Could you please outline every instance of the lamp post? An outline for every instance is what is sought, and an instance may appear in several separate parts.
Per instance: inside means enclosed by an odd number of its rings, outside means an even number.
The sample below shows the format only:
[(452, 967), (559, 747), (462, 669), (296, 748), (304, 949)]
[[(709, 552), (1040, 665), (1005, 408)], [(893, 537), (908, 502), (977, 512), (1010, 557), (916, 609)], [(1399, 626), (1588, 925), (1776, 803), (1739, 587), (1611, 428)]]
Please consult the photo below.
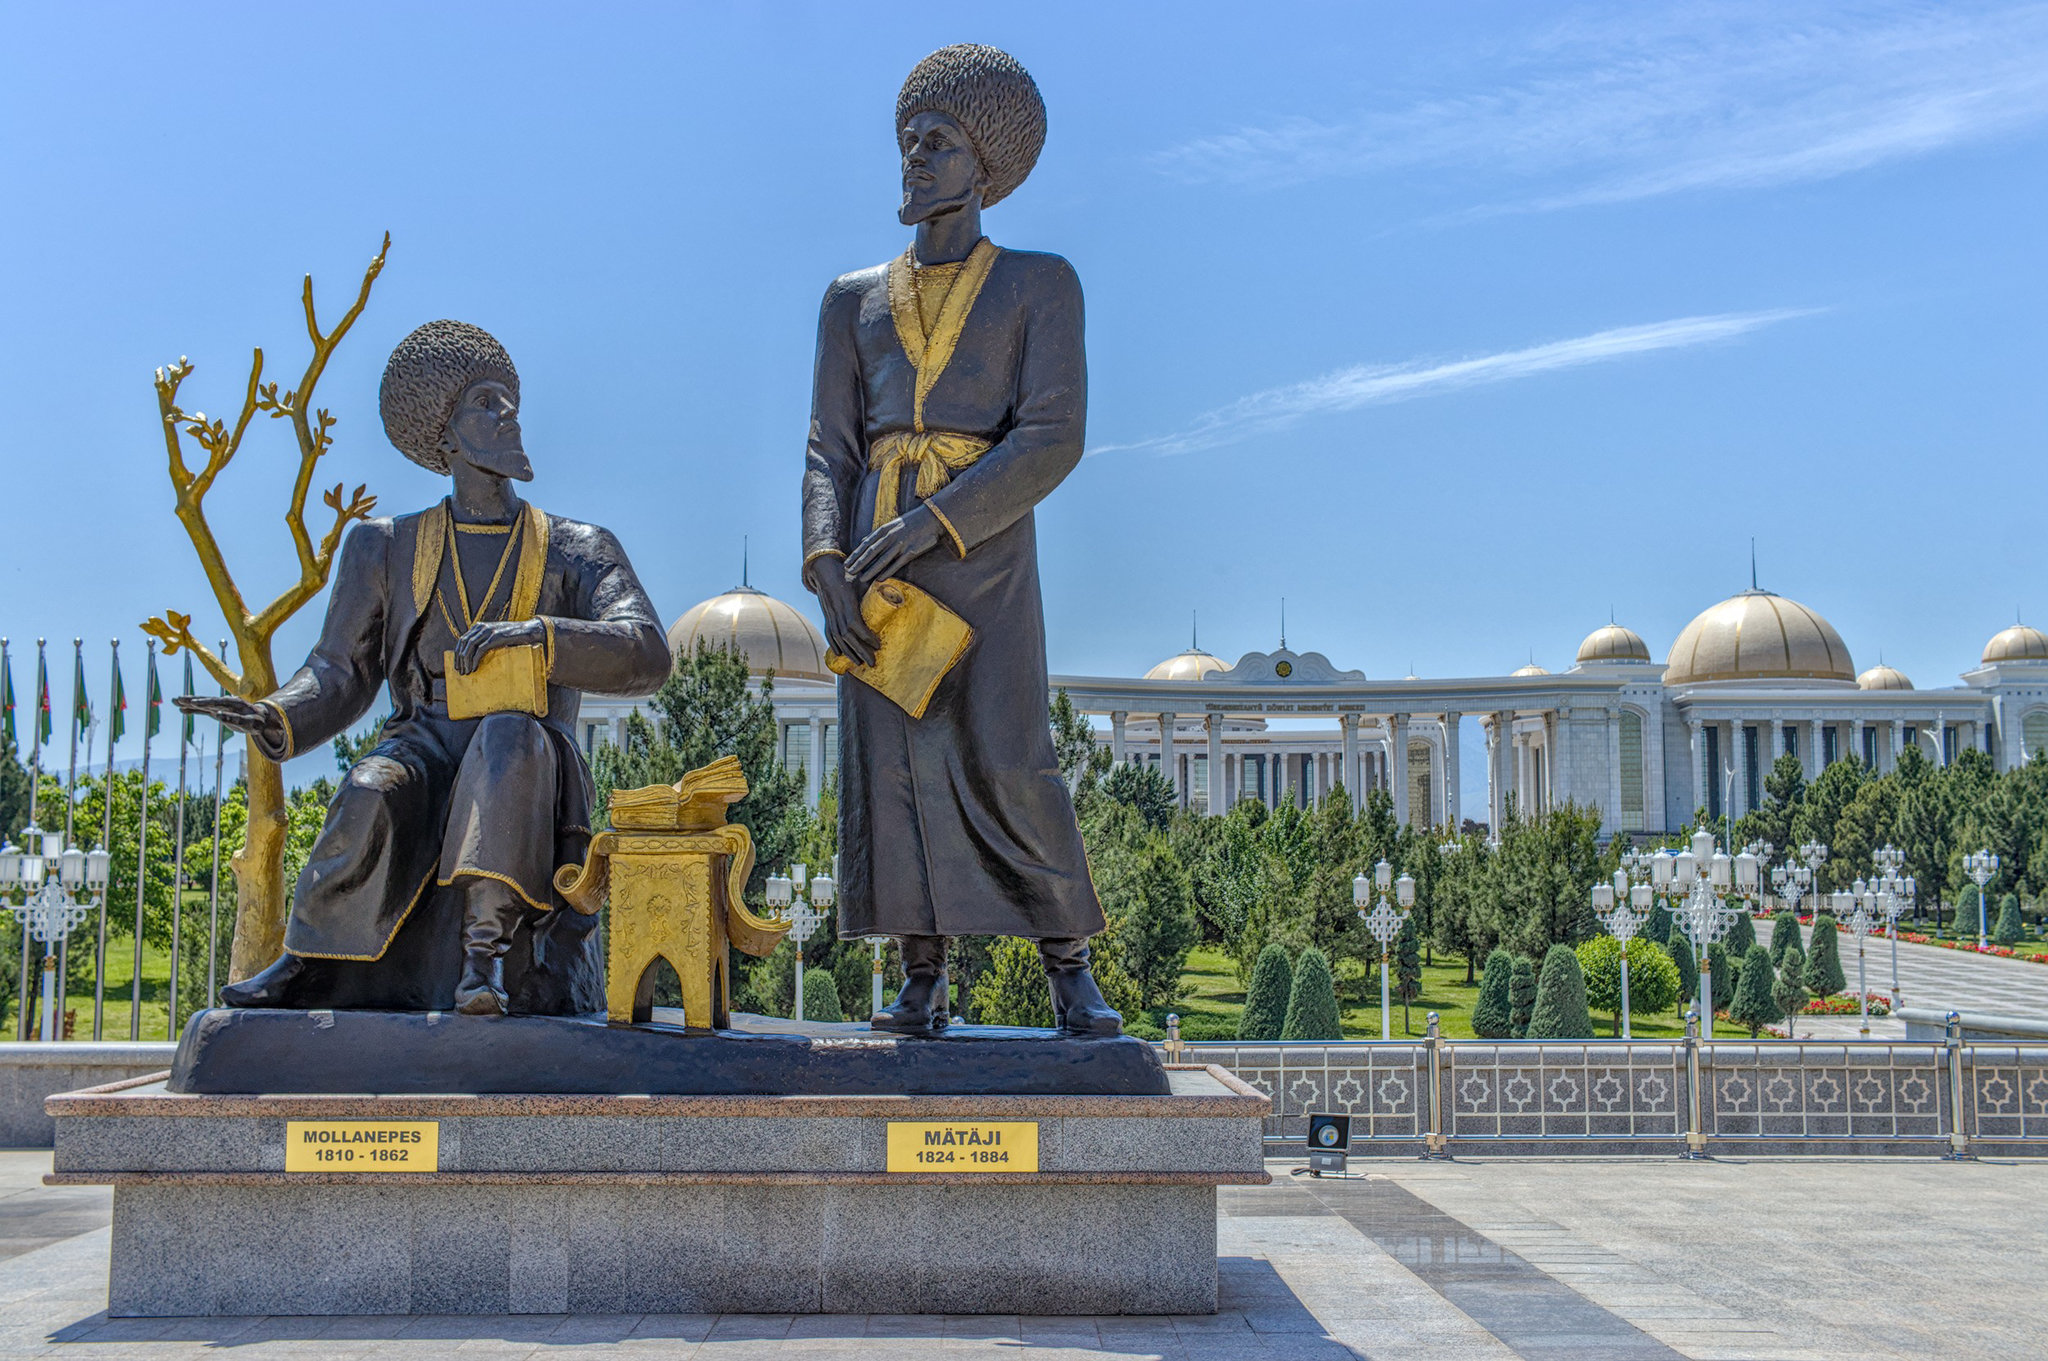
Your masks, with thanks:
[(1811, 840), (1798, 846), (1798, 853), (1809, 873), (1809, 887), (1817, 893), (1820, 889), (1820, 868), (1828, 858), (1829, 850), (1826, 844), (1817, 840)]
[[(24, 938), (43, 943), (41, 1025), (44, 1042), (58, 1040), (58, 1001), (57, 952), (71, 931), (87, 919), (94, 895), (103, 894), (110, 877), (111, 856), (103, 849), (87, 853), (75, 847), (65, 848), (63, 834), (43, 831), (31, 823), (23, 832), (31, 848), (24, 852), (10, 844), (0, 848), (0, 887), (22, 886), (27, 893), (23, 904), (11, 907), (24, 929)], [(83, 887), (88, 892), (85, 903), (74, 898), (73, 890)], [(26, 1012), (26, 976), (23, 977), (23, 1007)]]
[(1857, 973), (1860, 1019), (1859, 1037), (1869, 1039), (1867, 986), (1865, 964), (1864, 941), (1875, 925), (1880, 891), (1874, 883), (1857, 879), (1849, 892), (1836, 891), (1831, 900), (1837, 917), (1848, 929), (1857, 942)]
[(1406, 872), (1395, 878), (1389, 863), (1383, 858), (1375, 864), (1371, 880), (1361, 871), (1353, 880), (1354, 903), (1372, 935), (1381, 947), (1382, 1040), (1391, 1040), (1389, 969), (1391, 961), (1391, 944), (1407, 919), (1415, 898), (1415, 882)]
[(1774, 893), (1787, 904), (1797, 919), (1799, 904), (1813, 884), (1813, 872), (1811, 868), (1794, 860), (1789, 861), (1773, 868), (1771, 878)]
[(1988, 950), (1988, 910), (1986, 904), (1985, 887), (1999, 869), (1999, 857), (1988, 849), (1964, 856), (1964, 867), (1968, 875), (1978, 888), (1980, 910), (1979, 951)]
[(1653, 903), (1653, 889), (1649, 883), (1631, 883), (1628, 868), (1616, 870), (1612, 884), (1596, 883), (1591, 890), (1592, 907), (1605, 929), (1623, 947), (1620, 962), (1620, 1010), (1622, 1038), (1632, 1040), (1627, 946), (1647, 920)]
[(1694, 951), (1699, 967), (1699, 1003), (1703, 1037), (1712, 1039), (1711, 946), (1723, 938), (1735, 913), (1747, 909), (1729, 906), (1728, 897), (1753, 898), (1759, 889), (1759, 859), (1748, 849), (1733, 857), (1715, 849), (1713, 833), (1701, 830), (1693, 835), (1689, 847), (1671, 858), (1672, 886), (1685, 895), (1676, 915)]
[(804, 944), (823, 922), (826, 910), (835, 902), (836, 886), (830, 875), (809, 876), (807, 865), (798, 861), (789, 866), (786, 874), (770, 876), (766, 883), (766, 902), (770, 908), (779, 910), (791, 920), (789, 936), (797, 948), (793, 1012), (793, 1019), (803, 1020)]
[(1904, 861), (1904, 852), (1888, 843), (1872, 853), (1881, 891), (1879, 907), (1890, 943), (1891, 985), (1891, 1010), (1896, 1013), (1903, 1004), (1897, 969), (1898, 920), (1913, 907), (1916, 887), (1912, 878), (1900, 876)]

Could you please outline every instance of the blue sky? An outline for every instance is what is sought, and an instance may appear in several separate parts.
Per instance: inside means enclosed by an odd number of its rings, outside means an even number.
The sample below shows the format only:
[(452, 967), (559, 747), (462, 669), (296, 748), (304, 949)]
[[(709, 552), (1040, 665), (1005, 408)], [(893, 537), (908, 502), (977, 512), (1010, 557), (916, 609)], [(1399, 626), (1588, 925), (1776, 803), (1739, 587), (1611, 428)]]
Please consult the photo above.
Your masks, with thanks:
[[(536, 501), (617, 529), (665, 615), (735, 582), (747, 534), (756, 584), (799, 603), (797, 492), (817, 300), (830, 277), (900, 251), (890, 110), (908, 66), (944, 41), (989, 41), (1016, 52), (1046, 92), (1052, 132), (1032, 180), (986, 219), (997, 243), (1067, 254), (1088, 291), (1092, 454), (1039, 514), (1053, 668), (1127, 675), (1184, 646), (1195, 609), (1205, 646), (1225, 656), (1274, 644), (1284, 595), (1290, 642), (1377, 676), (1501, 674), (1530, 658), (1557, 669), (1610, 610), (1662, 652), (1692, 613), (1746, 584), (1753, 535), (1763, 583), (1829, 615), (1863, 666), (1883, 656), (1925, 686), (1949, 683), (2015, 610), (2048, 622), (2039, 551), (2047, 415), (2048, 5), (1313, 6), (1032, 4), (980, 6), (938, 23), (897, 6), (393, 5), (9, 5), (1, 74), (1, 448), (11, 513), (0, 544), (1, 621), (27, 691), (23, 638), (87, 636), (100, 688), (107, 639), (166, 607), (217, 617), (171, 507), (149, 371), (183, 353), (199, 363), (187, 400), (216, 415), (234, 406), (255, 343), (282, 377), (305, 362), (297, 286), (311, 270), (326, 318), (339, 313), (385, 229), (394, 246), (368, 310), (318, 389), (340, 420), (321, 480), (368, 483), (389, 512), (418, 508), (442, 490), (381, 438), (374, 387), (391, 344), (420, 321), (453, 315), (495, 331), (521, 366)], [(247, 593), (267, 600), (294, 570), (280, 515), (294, 460), (285, 430), (256, 432), (208, 505)], [(317, 606), (280, 638), (285, 670), (310, 641)]]

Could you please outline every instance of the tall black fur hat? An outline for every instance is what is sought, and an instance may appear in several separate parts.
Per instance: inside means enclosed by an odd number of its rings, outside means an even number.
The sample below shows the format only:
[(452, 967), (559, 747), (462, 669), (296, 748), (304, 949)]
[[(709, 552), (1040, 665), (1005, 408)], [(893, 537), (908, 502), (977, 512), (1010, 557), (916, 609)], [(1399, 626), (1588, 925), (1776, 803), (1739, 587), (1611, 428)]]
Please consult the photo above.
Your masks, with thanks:
[(937, 50), (918, 63), (901, 87), (896, 106), (897, 131), (919, 112), (941, 112), (955, 119), (966, 132), (990, 184), (983, 206), (993, 206), (1023, 183), (1043, 148), (1047, 125), (1044, 101), (1031, 76), (1016, 59), (999, 49), (981, 44), (955, 44)]

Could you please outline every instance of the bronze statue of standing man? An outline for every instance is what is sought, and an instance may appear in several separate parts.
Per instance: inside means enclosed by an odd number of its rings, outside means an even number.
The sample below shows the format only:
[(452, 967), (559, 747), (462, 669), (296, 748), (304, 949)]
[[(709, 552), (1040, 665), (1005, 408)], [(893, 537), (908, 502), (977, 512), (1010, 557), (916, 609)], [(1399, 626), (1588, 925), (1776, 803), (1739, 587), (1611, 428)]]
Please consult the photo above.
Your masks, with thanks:
[(1090, 971), (1088, 938), (1105, 925), (1049, 732), (1046, 655), (1033, 512), (1082, 457), (1086, 394), (1082, 291), (1072, 267), (1058, 255), (999, 249), (982, 235), (981, 213), (1022, 184), (1044, 144), (1046, 110), (1033, 80), (1009, 54), (969, 43), (939, 49), (917, 65), (898, 94), (895, 127), (902, 158), (902, 223), (915, 227), (915, 242), (899, 259), (834, 280), (821, 307), (803, 501), (806, 584), (819, 596), (832, 649), (854, 663), (873, 664), (880, 639), (861, 611), (865, 592), (884, 579), (908, 582), (966, 621), (974, 637), (916, 717), (878, 689), (849, 677), (839, 684), (841, 747), (839, 935), (893, 934), (900, 937), (907, 980), (895, 1004), (874, 1016), (875, 1028), (913, 1033), (943, 1028), (949, 1015), (945, 938), (958, 934), (1013, 935), (1038, 942), (1060, 1029), (1073, 1034), (1117, 1034), (1122, 1019), (1104, 1000)]

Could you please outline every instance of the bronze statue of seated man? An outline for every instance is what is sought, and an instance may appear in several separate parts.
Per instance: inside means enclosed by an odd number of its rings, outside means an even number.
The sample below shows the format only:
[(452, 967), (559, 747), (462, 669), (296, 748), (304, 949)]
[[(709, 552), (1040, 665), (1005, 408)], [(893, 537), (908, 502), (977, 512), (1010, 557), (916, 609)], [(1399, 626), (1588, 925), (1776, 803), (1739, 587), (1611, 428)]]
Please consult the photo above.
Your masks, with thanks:
[(367, 712), (380, 685), (388, 688), (392, 711), (373, 750), (348, 771), (294, 892), (282, 958), (220, 994), (227, 1006), (448, 1008), (472, 1014), (595, 1012), (605, 1005), (593, 918), (565, 908), (552, 887), (556, 866), (581, 863), (588, 845), (592, 781), (573, 734), (582, 690), (643, 695), (663, 683), (672, 664), (661, 624), (616, 537), (601, 527), (546, 514), (512, 491), (533, 476), (519, 426), (519, 377), (502, 345), (476, 326), (438, 320), (411, 333), (390, 357), (379, 394), (386, 433), (413, 462), (453, 477), (452, 496), (421, 513), (364, 521), (344, 543), (320, 639), (301, 669), (265, 699), (181, 698), (179, 706), (239, 729), (266, 756), (281, 761), (329, 742)]

